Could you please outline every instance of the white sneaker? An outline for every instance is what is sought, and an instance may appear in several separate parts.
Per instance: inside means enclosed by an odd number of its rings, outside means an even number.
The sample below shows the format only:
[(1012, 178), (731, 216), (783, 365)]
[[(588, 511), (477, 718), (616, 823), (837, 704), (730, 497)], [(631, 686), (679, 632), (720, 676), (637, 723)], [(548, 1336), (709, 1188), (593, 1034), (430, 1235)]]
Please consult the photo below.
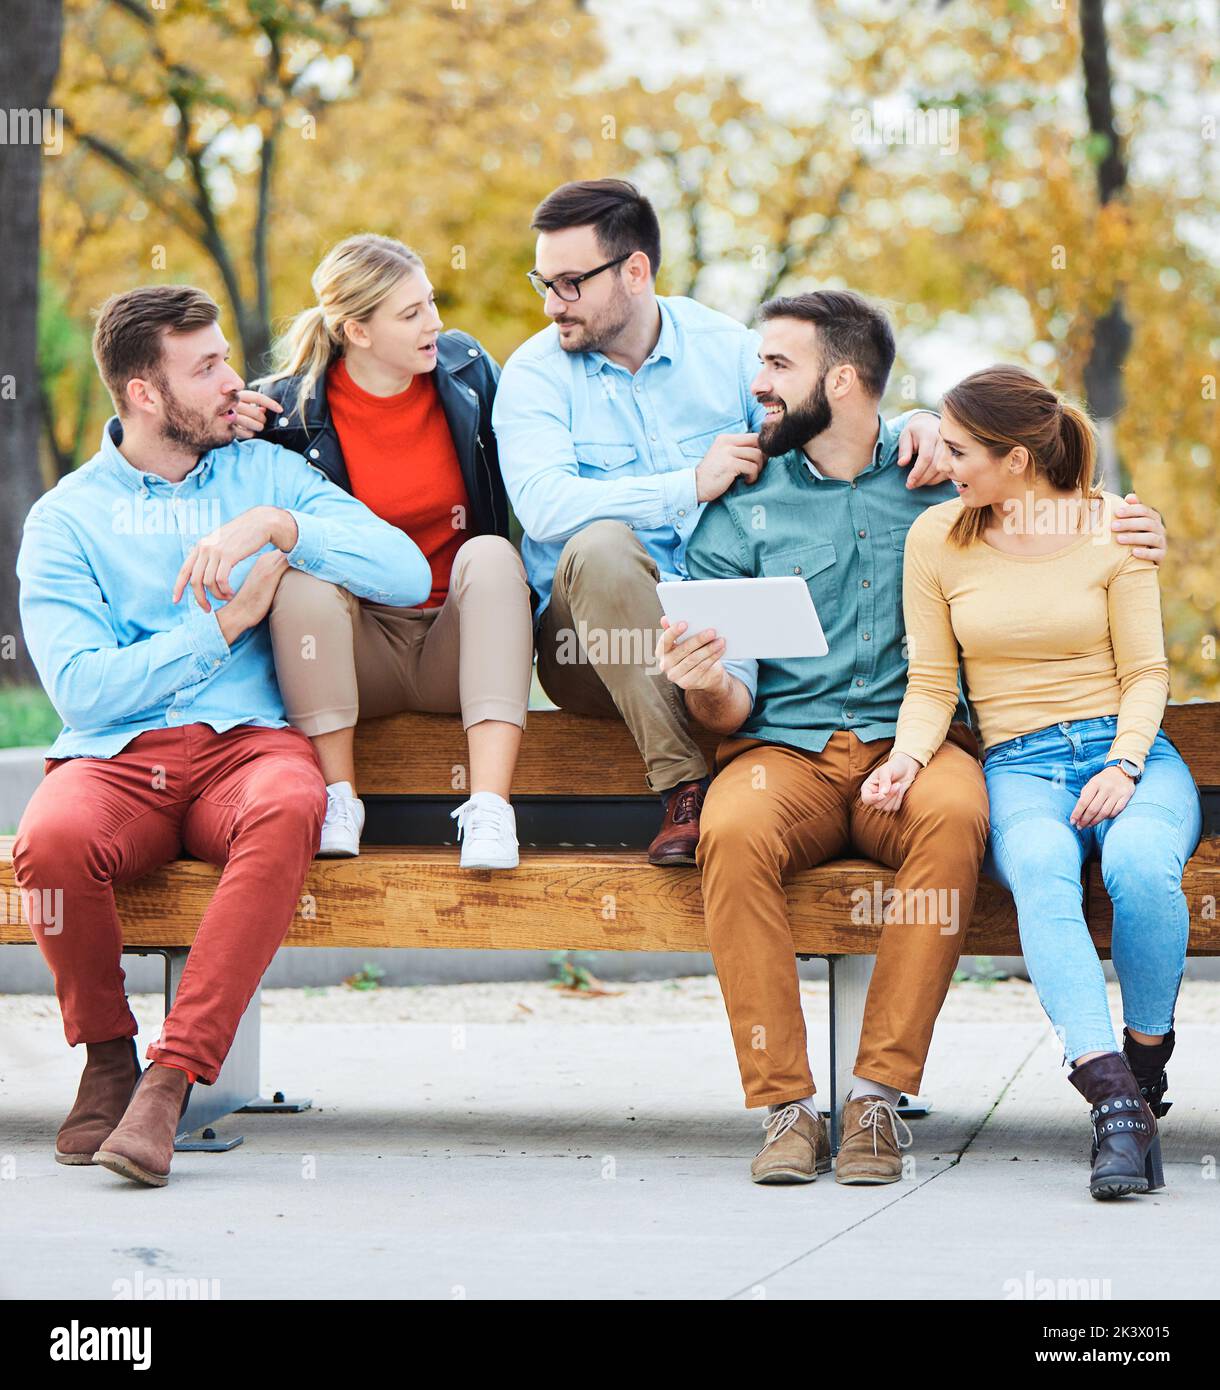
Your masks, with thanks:
[(458, 837), (461, 844), (460, 867), (464, 869), (510, 869), (518, 866), (519, 860), (515, 815), (511, 805), (495, 793), (479, 792), (450, 814), (458, 823)]
[(345, 781), (327, 785), (327, 807), (318, 851), (315, 857), (358, 857), (360, 850), (360, 836), (365, 822), (365, 811), (362, 801), (356, 797), (350, 783)]

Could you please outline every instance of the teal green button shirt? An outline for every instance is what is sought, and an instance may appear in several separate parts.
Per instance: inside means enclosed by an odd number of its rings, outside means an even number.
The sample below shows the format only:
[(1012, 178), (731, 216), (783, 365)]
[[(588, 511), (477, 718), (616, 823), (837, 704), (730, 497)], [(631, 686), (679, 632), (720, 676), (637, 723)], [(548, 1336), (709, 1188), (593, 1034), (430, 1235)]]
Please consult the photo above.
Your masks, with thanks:
[[(827, 639), (829, 654), (821, 658), (726, 662), (727, 669), (750, 688), (755, 703), (739, 734), (820, 753), (835, 731), (852, 731), (864, 742), (893, 738), (907, 679), (902, 597), (903, 549), (908, 528), (926, 508), (958, 495), (950, 482), (907, 489), (908, 469), (897, 467), (899, 437), (907, 416), (887, 424), (881, 418), (872, 463), (850, 482), (823, 477), (799, 449), (768, 461), (756, 484), (736, 483), (722, 498), (707, 505), (687, 547), (687, 566), (691, 579), (796, 575), (805, 578)], [(960, 701), (954, 719), (970, 722), (964, 702)]]

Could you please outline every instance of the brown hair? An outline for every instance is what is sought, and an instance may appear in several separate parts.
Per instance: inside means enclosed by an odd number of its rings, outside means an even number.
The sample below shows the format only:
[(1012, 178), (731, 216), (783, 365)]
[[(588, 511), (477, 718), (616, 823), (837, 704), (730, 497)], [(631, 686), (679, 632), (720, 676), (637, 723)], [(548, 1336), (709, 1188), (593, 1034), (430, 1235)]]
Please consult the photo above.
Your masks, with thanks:
[(532, 229), (545, 232), (590, 225), (594, 227), (598, 244), (608, 259), (628, 256), (638, 250), (647, 254), (652, 276), (656, 277), (661, 261), (661, 239), (658, 219), (652, 204), (635, 185), (625, 180), (607, 178), (566, 183), (555, 190), (537, 206), (531, 222)]
[(93, 356), (118, 413), (124, 414), (127, 383), (137, 377), (162, 381), (163, 333), (184, 334), (217, 322), (219, 318), (219, 306), (203, 291), (187, 285), (141, 287), (109, 298), (100, 309), (92, 341)]
[[(1027, 371), (1016, 366), (999, 365), (973, 373), (944, 394), (942, 406), (997, 459), (1019, 445), (1028, 451), (1035, 473), (1045, 477), (1055, 488), (1079, 492), (1083, 500), (1100, 494), (1094, 476), (1096, 453), (1094, 426), (1083, 409), (1055, 393)], [(988, 522), (988, 507), (964, 507), (947, 538), (956, 545), (967, 545), (980, 538)]]
[(852, 290), (820, 290), (786, 297), (773, 298), (760, 306), (759, 317), (764, 322), (778, 318), (793, 318), (816, 325), (824, 370), (844, 361), (856, 369), (860, 382), (870, 396), (879, 398), (883, 395), (896, 354), (896, 345), (888, 317), (882, 309)]

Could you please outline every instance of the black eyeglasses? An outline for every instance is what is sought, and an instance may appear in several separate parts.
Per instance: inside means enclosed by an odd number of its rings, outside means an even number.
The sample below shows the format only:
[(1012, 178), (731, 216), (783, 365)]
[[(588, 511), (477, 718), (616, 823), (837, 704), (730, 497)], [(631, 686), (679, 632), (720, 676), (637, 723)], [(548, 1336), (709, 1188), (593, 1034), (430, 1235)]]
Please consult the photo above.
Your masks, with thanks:
[(587, 280), (624, 261), (633, 253), (627, 253), (596, 268), (575, 276), (561, 276), (548, 281), (535, 270), (527, 271), (527, 277), (538, 294), (544, 298), (549, 290), (553, 290), (562, 301), (575, 303), (580, 297), (580, 285)]

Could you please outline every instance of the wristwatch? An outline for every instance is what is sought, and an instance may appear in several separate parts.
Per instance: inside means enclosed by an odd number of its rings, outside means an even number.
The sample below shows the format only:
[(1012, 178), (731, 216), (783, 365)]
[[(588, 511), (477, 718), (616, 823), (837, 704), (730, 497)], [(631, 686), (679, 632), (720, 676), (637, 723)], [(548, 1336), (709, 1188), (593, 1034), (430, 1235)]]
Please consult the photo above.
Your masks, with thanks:
[(1116, 766), (1132, 779), (1133, 783), (1138, 783), (1142, 775), (1142, 769), (1134, 762), (1125, 758), (1116, 758), (1105, 763), (1104, 767)]

